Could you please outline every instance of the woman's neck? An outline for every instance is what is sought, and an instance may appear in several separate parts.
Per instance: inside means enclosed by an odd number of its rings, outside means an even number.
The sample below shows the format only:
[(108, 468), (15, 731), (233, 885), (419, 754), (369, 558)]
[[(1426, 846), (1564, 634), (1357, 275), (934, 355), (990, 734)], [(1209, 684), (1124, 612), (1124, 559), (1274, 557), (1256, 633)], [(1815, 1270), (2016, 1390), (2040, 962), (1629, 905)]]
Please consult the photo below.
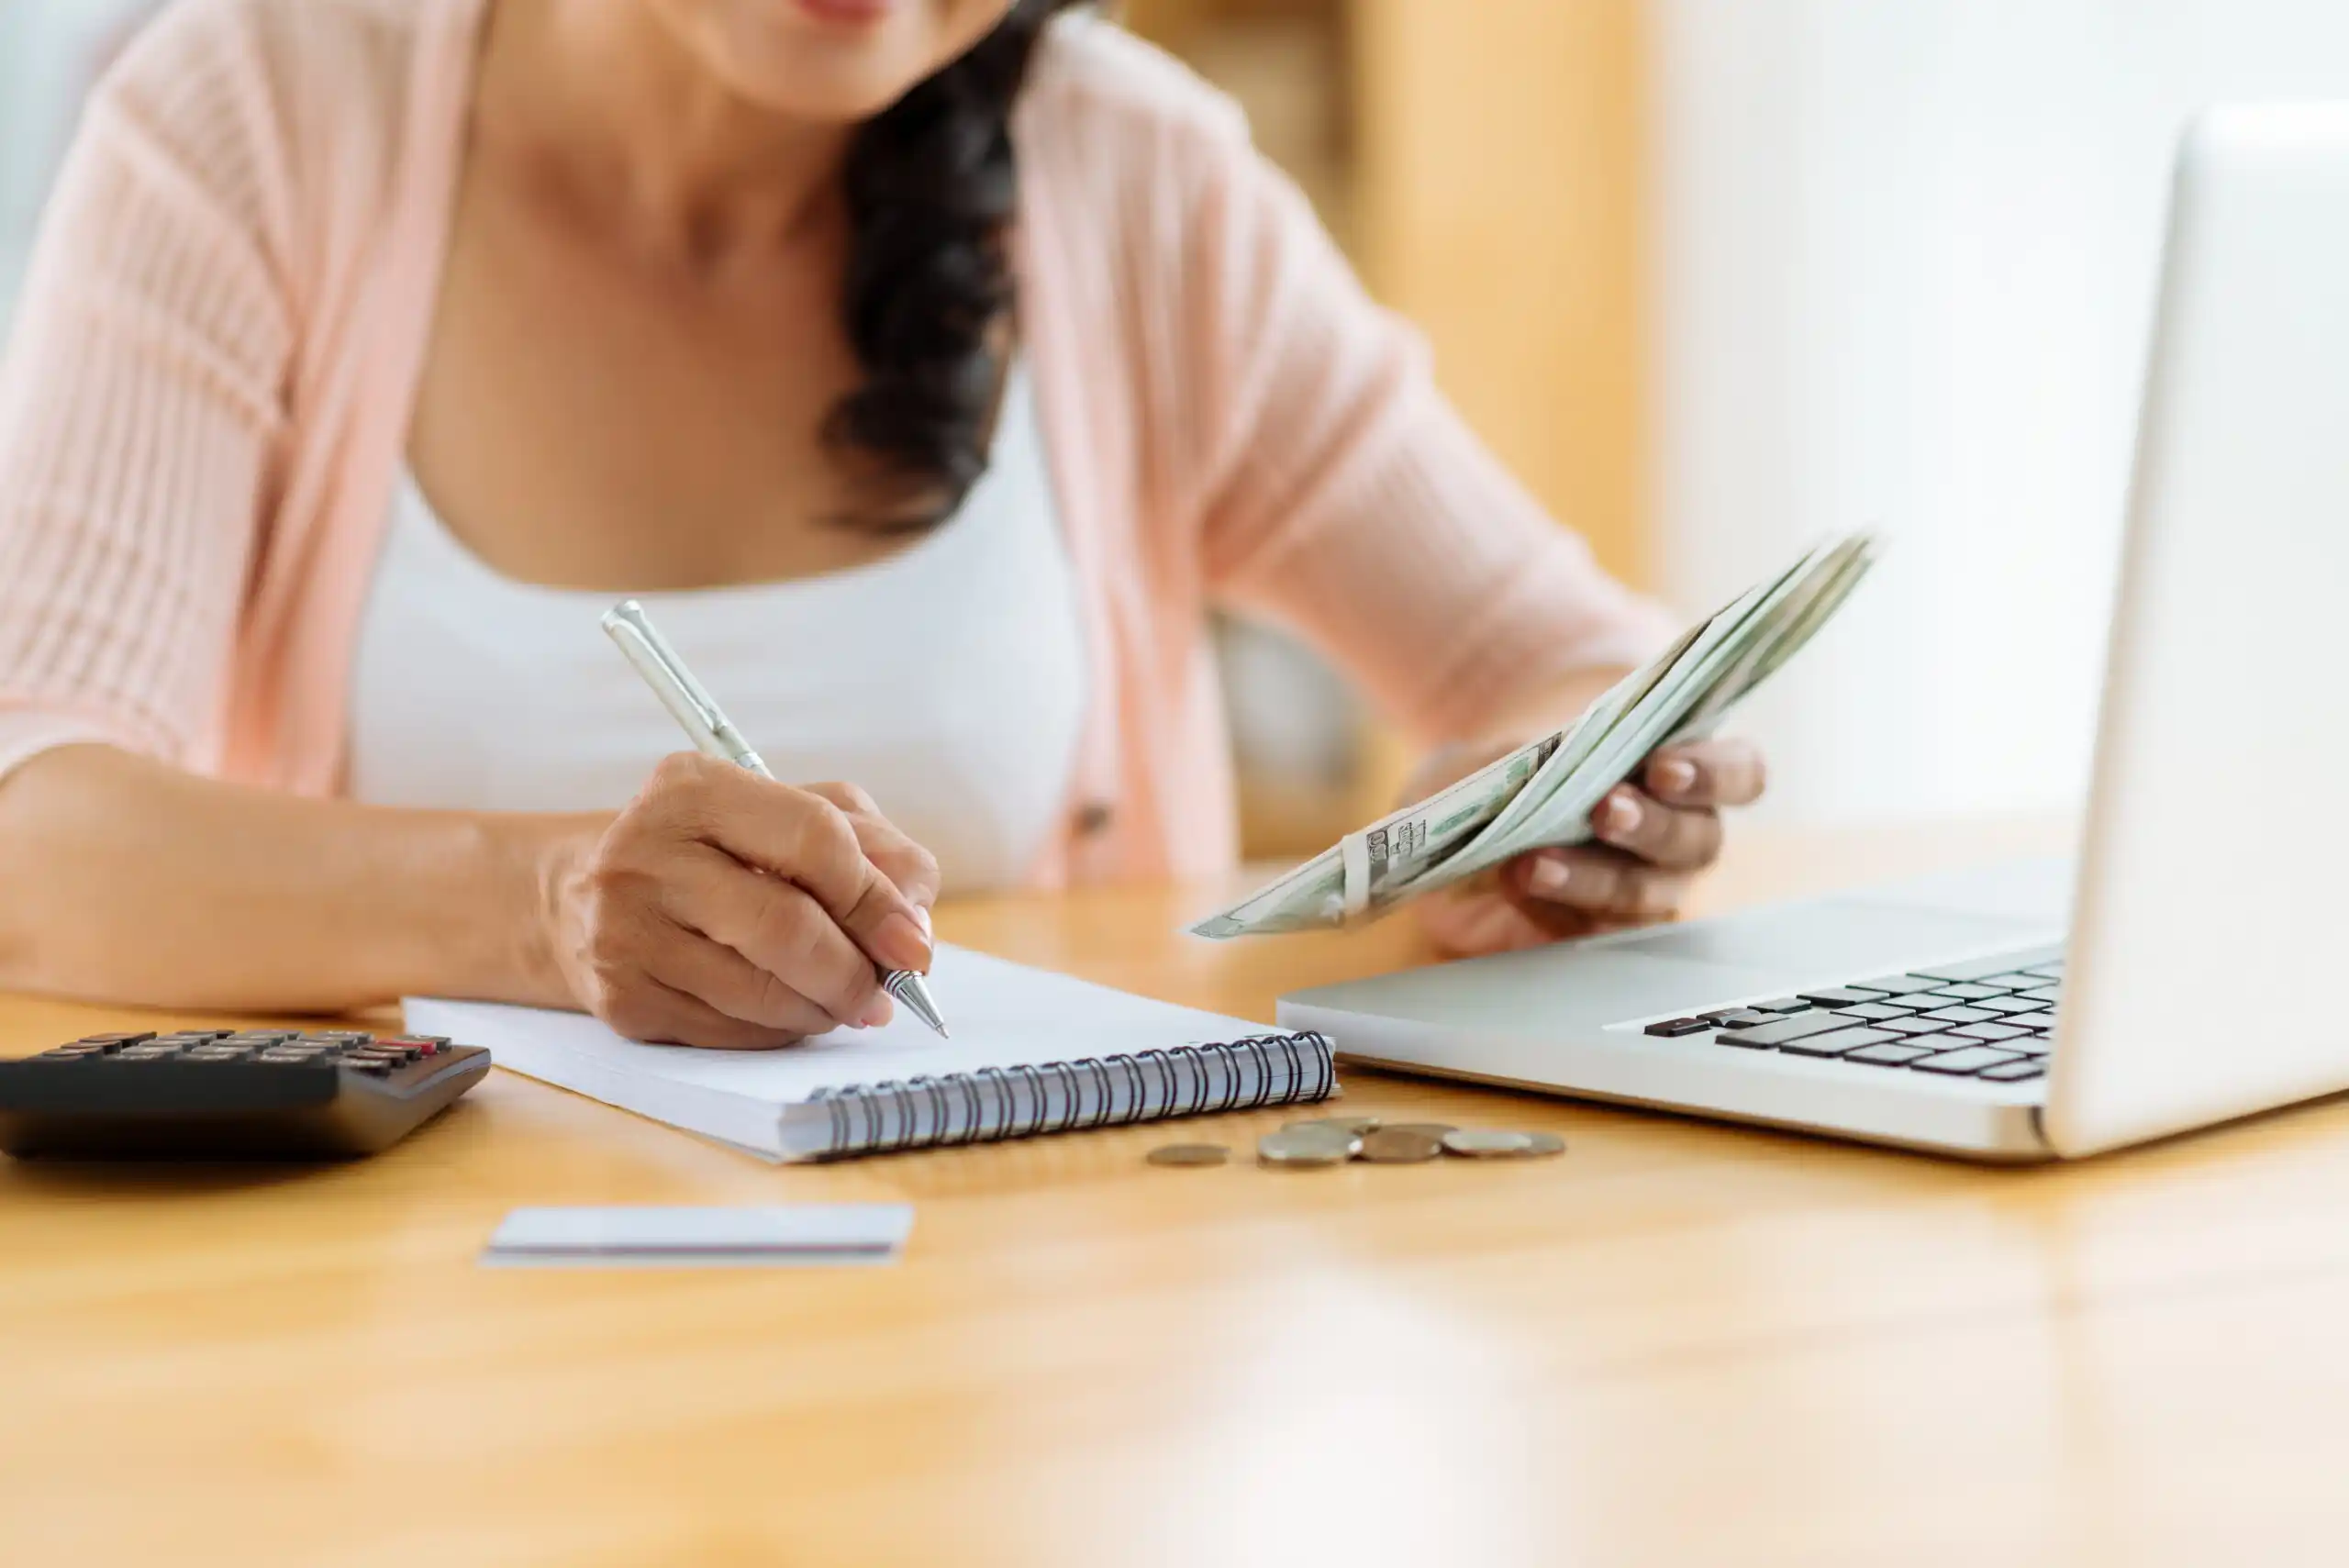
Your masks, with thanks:
[(703, 64), (642, 0), (495, 0), (484, 71), (503, 85), (501, 110), (484, 134), (502, 136), (577, 201), (625, 227), (633, 242), (674, 252), (700, 268), (722, 269), (728, 260), (803, 241), (835, 228), (841, 218), (840, 173), (854, 128), (793, 119), (748, 102)]

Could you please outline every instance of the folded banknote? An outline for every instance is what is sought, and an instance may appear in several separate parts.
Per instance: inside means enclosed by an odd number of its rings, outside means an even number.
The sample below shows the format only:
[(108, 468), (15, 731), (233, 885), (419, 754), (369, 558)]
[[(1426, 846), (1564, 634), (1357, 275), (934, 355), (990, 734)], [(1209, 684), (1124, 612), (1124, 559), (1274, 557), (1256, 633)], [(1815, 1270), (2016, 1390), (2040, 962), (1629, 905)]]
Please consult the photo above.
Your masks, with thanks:
[(1619, 683), (1566, 728), (1529, 743), (1431, 795), (1357, 830), (1305, 863), (1190, 928), (1194, 934), (1217, 940), (1320, 929), (1376, 917), (1409, 899), (1453, 884), (1533, 850), (1587, 842), (1592, 810), (1660, 746), (1710, 735), (1723, 717), (1780, 667), (1831, 617), (1874, 563), (1876, 536), (1861, 533), (1821, 543), (1687, 630), (1664, 651)]

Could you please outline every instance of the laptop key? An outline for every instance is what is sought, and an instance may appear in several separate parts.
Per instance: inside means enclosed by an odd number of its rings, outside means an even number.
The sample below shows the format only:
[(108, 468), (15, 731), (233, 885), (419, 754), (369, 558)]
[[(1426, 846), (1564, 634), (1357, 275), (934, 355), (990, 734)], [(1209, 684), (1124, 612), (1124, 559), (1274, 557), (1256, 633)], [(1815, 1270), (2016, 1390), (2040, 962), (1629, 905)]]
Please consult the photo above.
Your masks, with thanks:
[(1954, 984), (1942, 986), (1927, 994), (1929, 996), (1968, 1002), (2010, 994), (2003, 988), (1977, 984)]
[(1686, 1018), (1651, 1024), (1645, 1028), (1644, 1033), (1652, 1037), (1675, 1038), (1708, 1031), (1716, 1027), (1705, 1019), (1697, 1018)]
[(1976, 1075), (1982, 1079), (2007, 1082), (2021, 1081), (2043, 1076), (2047, 1069), (2044, 1061), (2033, 1059), (1999, 1064), (1985, 1069)]
[(1877, 1021), (1876, 1027), (1908, 1037), (1937, 1035), (1946, 1031), (1951, 1026), (1945, 1022), (1912, 1018), (1902, 1019), (1887, 1019)]
[(1944, 1024), (1967, 1024), (1995, 1021), (2000, 1016), (1994, 1012), (1961, 1005), (1954, 1005), (1920, 1015), (1924, 1018)]
[(1956, 1027), (1948, 1031), (1951, 1037), (1987, 1042), (2000, 1041), (2019, 1038), (2027, 1038), (2026, 1031), (2009, 1025), (1998, 1023), (1982, 1023)]
[(1838, 1006), (1835, 1010), (1842, 1016), (1876, 1021), (1912, 1017), (1923, 1009), (1914, 1006), (1875, 1001), (1856, 1005)]
[(1891, 1042), (1869, 1046), (1847, 1052), (1842, 1060), (1874, 1065), (1898, 1066), (1907, 1064), (1933, 1052), (1934, 1048), (1929, 1045), (1898, 1042)]
[(1876, 993), (1852, 988), (1825, 988), (1799, 993), (1801, 998), (1816, 1005), (1840, 1008), (1849, 1005), (1866, 1003), (1876, 999)]
[(1793, 1014), (1809, 1011), (1813, 1004), (1798, 996), (1790, 996), (1773, 1000), (1757, 1002), (1751, 1005), (1753, 1010), (1773, 1014)]
[(2052, 1006), (2060, 1003), (2062, 993), (2060, 985), (2046, 985), (2015, 993), (2016, 999), (2041, 1002)]
[(1851, 1021), (1831, 1013), (1814, 1013), (1807, 1016), (1784, 1018), (1765, 1025), (1728, 1032), (1719, 1038), (1727, 1042), (1748, 1047), (1779, 1047), (1809, 1036), (1854, 1027)]
[(1900, 1037), (1883, 1030), (1853, 1026), (1783, 1043), (1779, 1048), (1783, 1053), (1816, 1057), (1834, 1057), (1862, 1047), (1897, 1043)]
[(1851, 983), (1847, 988), (1866, 991), (1887, 996), (1898, 996), (1915, 992), (1930, 990), (1943, 983), (1935, 979), (1911, 974), (1896, 974)]
[(2006, 1016), (2026, 1015), (2043, 1011), (2047, 1005), (2043, 1002), (2030, 1001), (2011, 996), (1983, 998), (1976, 1005), (1987, 1010), (1993, 1010)]
[(1954, 1076), (1972, 1075), (1988, 1067), (2014, 1062), (2019, 1059), (2013, 1053), (1985, 1045), (1974, 1045), (1920, 1059), (1912, 1064), (1915, 1071)]
[(1732, 1030), (1741, 1029), (1772, 1021), (1778, 1016), (1753, 1009), (1738, 1009), (1724, 1014), (1711, 1015), (1718, 1028)]

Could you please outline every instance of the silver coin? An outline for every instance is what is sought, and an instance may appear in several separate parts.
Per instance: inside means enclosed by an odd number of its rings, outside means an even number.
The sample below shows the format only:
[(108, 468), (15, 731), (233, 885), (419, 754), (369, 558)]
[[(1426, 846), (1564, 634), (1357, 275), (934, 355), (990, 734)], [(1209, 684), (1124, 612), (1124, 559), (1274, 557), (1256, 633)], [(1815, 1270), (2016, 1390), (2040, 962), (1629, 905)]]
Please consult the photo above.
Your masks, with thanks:
[(1542, 1131), (1528, 1131), (1523, 1134), (1531, 1142), (1531, 1146), (1525, 1152), (1525, 1157), (1535, 1158), (1553, 1156), (1564, 1152), (1566, 1148), (1565, 1140), (1558, 1135)]
[(1362, 1137), (1379, 1129), (1383, 1124), (1376, 1116), (1331, 1117), (1292, 1121), (1285, 1124), (1284, 1130), (1308, 1128), (1326, 1128), (1336, 1129), (1354, 1137)]
[(1262, 1137), (1258, 1144), (1258, 1157), (1263, 1163), (1286, 1167), (1325, 1167), (1347, 1162), (1360, 1146), (1359, 1138), (1343, 1129), (1327, 1126), (1295, 1126)]
[(1377, 1163), (1417, 1163), (1439, 1158), (1445, 1148), (1441, 1137), (1405, 1128), (1392, 1128), (1373, 1132), (1362, 1138), (1356, 1157), (1364, 1162)]
[(1160, 1147), (1150, 1151), (1146, 1158), (1152, 1165), (1170, 1167), (1197, 1167), (1219, 1166), (1228, 1162), (1230, 1151), (1225, 1146), (1207, 1144), (1177, 1144)]
[(1529, 1135), (1518, 1132), (1491, 1129), (1455, 1129), (1442, 1138), (1443, 1148), (1452, 1154), (1472, 1158), (1501, 1158), (1522, 1157), (1532, 1152), (1535, 1144)]
[(1441, 1141), (1443, 1138), (1456, 1129), (1455, 1125), (1434, 1122), (1410, 1122), (1393, 1125), (1384, 1130), (1413, 1132)]

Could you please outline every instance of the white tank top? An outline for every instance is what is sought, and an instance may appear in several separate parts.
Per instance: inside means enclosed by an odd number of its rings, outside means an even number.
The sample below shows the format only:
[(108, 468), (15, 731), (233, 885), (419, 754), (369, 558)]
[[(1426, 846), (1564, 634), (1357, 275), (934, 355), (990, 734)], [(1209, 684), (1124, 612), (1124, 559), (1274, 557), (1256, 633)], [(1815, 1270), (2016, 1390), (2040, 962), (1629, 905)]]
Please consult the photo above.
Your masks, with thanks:
[[(787, 583), (634, 595), (782, 780), (852, 782), (869, 791), (894, 822), (938, 855), (947, 890), (963, 894), (1016, 884), (1044, 848), (1065, 806), (1084, 711), (1085, 649), (1030, 384), (1015, 366), (987, 472), (952, 519), (897, 555), (871, 565)], [(614, 810), (631, 799), (659, 759), (688, 742), (599, 628), (600, 614), (625, 594), (545, 588), (501, 577), (452, 536), (404, 471), (357, 642), (350, 715), (349, 791), (366, 804), (507, 811)]]

